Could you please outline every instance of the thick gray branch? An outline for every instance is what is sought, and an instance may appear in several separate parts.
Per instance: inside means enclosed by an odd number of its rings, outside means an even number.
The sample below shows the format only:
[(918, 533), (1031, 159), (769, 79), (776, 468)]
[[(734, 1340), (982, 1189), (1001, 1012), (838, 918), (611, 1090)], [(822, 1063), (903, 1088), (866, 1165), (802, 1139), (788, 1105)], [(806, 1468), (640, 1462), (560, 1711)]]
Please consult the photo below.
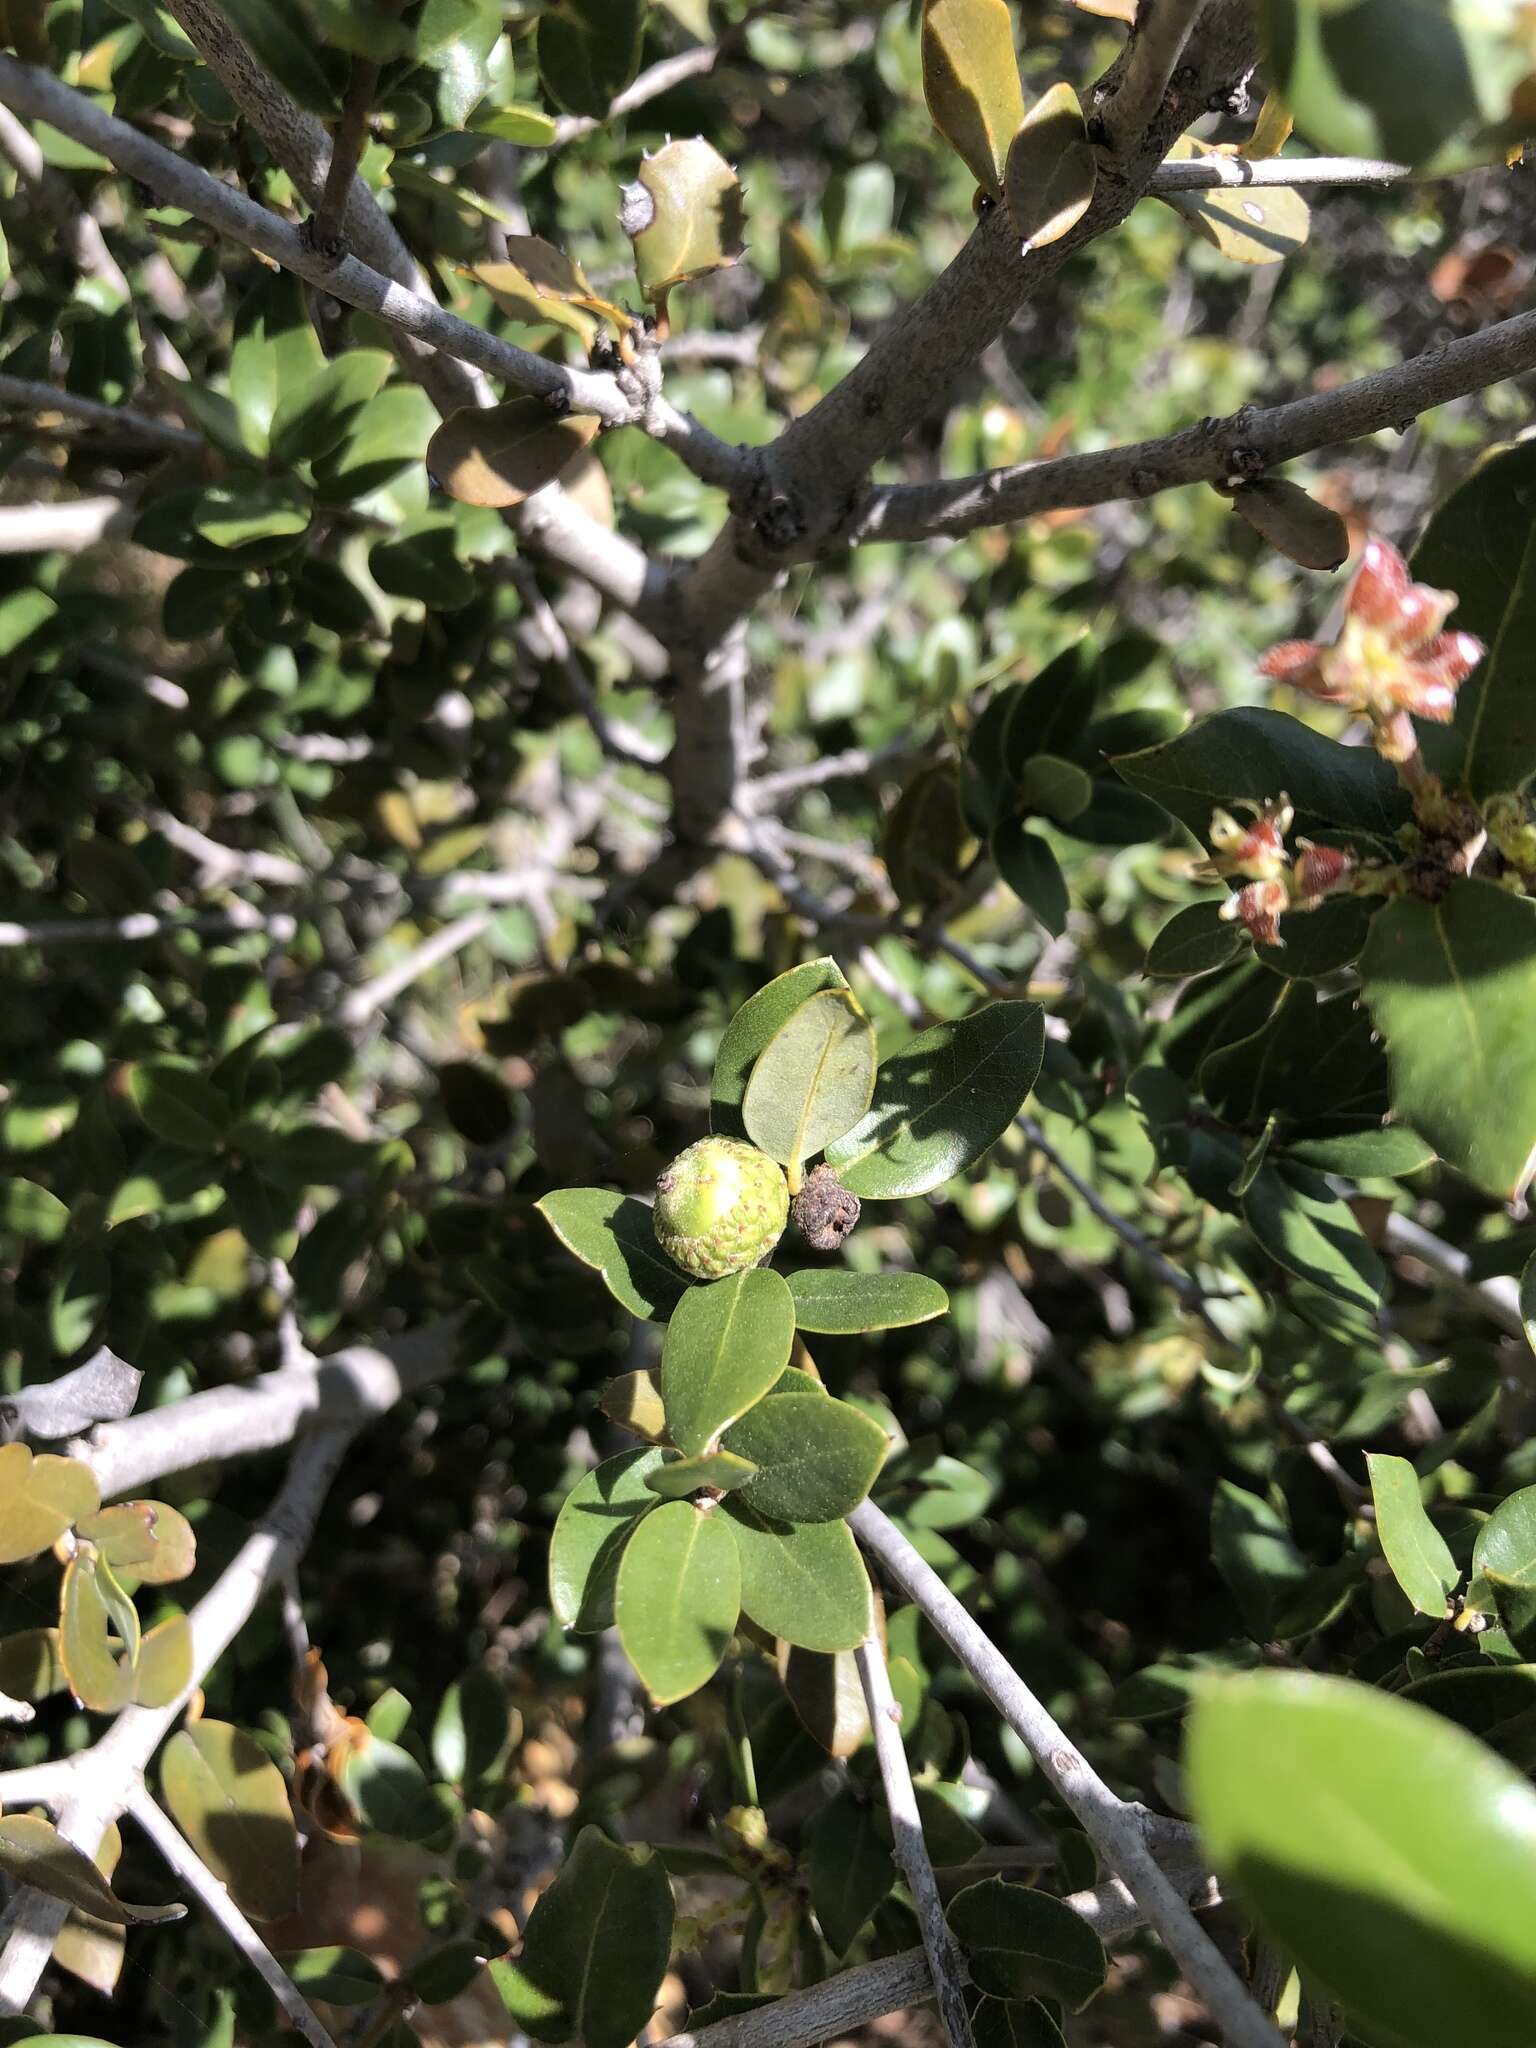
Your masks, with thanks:
[(1267, 408), (1250, 408), (1227, 418), (1207, 420), (1163, 439), (1000, 469), (944, 483), (877, 489), (869, 494), (841, 541), (903, 540), (962, 535), (980, 527), (1009, 523), (1052, 509), (1086, 507), (1190, 484), (1219, 482), (1240, 467), (1245, 474), (1393, 427), (1403, 429), (1424, 411), (1536, 369), (1536, 312), (1528, 312), (1332, 390)]
[(103, 1345), (83, 1364), (52, 1381), (28, 1387), (0, 1400), (0, 1443), (24, 1436), (36, 1441), (53, 1442), (77, 1435), (101, 1423), (120, 1421), (132, 1413), (143, 1375)]

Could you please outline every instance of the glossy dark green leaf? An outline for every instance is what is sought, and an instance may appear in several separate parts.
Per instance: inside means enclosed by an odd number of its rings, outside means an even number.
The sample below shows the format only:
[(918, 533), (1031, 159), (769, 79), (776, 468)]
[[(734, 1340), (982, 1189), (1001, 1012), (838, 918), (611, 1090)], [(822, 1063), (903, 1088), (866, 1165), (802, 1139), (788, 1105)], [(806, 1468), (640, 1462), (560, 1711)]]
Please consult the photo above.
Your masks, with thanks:
[(1307, 1134), (1380, 1122), (1389, 1108), (1388, 1066), (1363, 1008), (1344, 999), (1329, 1000), (1305, 980), (1282, 986), (1272, 1008), (1256, 1029), (1214, 1048), (1198, 1065), (1199, 1089), (1216, 1113), (1235, 1126), (1261, 1127), (1270, 1116), (1280, 1116)]
[(711, 1084), (711, 1129), (718, 1134), (746, 1138), (748, 1134), (741, 1112), (752, 1067), (761, 1053), (798, 1008), (812, 996), (824, 990), (847, 990), (848, 984), (836, 962), (826, 955), (778, 975), (748, 999), (735, 1013), (722, 1036), (716, 1057)]
[(1528, 650), (1536, 621), (1536, 446), (1523, 442), (1490, 452), (1436, 511), (1413, 557), (1414, 577), (1457, 593), (1460, 600), (1450, 625), (1478, 636), (1489, 651), (1457, 692), (1456, 716), (1451, 726), (1421, 726), (1421, 745), (1438, 771), (1479, 798), (1520, 787), (1536, 770), (1536, 693), (1531, 690)]
[(1285, 1145), (1286, 1155), (1315, 1171), (1363, 1180), (1374, 1177), (1401, 1177), (1416, 1172), (1432, 1162), (1436, 1156), (1432, 1148), (1404, 1125), (1390, 1125), (1375, 1129), (1293, 1141)]
[(1432, 1144), (1441, 1158), (1487, 1192), (1507, 1201), (1521, 1197), (1536, 1171), (1536, 1062), (1530, 1058), (1530, 1018), (1536, 1014), (1536, 905), (1482, 880), (1460, 880), (1436, 904), (1407, 896), (1394, 899), (1376, 916), (1360, 966), (1363, 995), (1390, 1057), (1393, 1110)]
[(959, 1892), (946, 1909), (948, 1921), (970, 1964), (972, 1979), (980, 1990), (994, 1997), (1023, 2000), (1038, 1995), (1061, 1998), (1074, 2012), (1081, 2009), (1103, 1985), (1108, 1962), (1098, 1936), (1069, 1906), (1045, 1893), (995, 1877)]
[(886, 1433), (874, 1420), (849, 1404), (820, 1394), (780, 1394), (758, 1402), (725, 1434), (725, 1448), (756, 1466), (756, 1474), (739, 1488), (739, 1501), (764, 1519), (795, 1523), (830, 1522), (851, 1512), (868, 1494), (889, 1447)]
[(1374, 1313), (1385, 1282), (1385, 1271), (1348, 1205), (1328, 1191), (1326, 1185), (1301, 1169), (1263, 1164), (1242, 1198), (1242, 1212), (1258, 1243), (1281, 1267), (1342, 1301)]
[(663, 1461), (663, 1450), (647, 1446), (621, 1453), (582, 1477), (563, 1502), (551, 1540), (549, 1571), (551, 1603), (556, 1620), (564, 1627), (594, 1633), (614, 1624), (614, 1593), (620, 1554), (640, 1515), (655, 1506), (655, 1497), (644, 1481)]
[(847, 1188), (861, 1197), (888, 1199), (926, 1194), (982, 1157), (1017, 1115), (1038, 1076), (1044, 1048), (1043, 1013), (1037, 1004), (999, 1000), (956, 1023), (943, 1023), (918, 1035), (880, 1067), (869, 1115), (826, 1152)]
[(1213, 1561), (1237, 1601), (1250, 1635), (1257, 1641), (1269, 1640), (1276, 1632), (1278, 1621), (1305, 1581), (1309, 1569), (1284, 1519), (1268, 1500), (1227, 1480), (1219, 1481), (1212, 1499), (1211, 1524)]
[(1292, 910), (1282, 919), (1281, 945), (1255, 945), (1255, 957), (1286, 978), (1324, 978), (1357, 960), (1368, 936), (1372, 919), (1381, 906), (1382, 898), (1342, 895), (1327, 900), (1310, 910)]
[(620, 1556), (614, 1599), (615, 1618), (624, 1648), (654, 1702), (661, 1706), (686, 1697), (708, 1682), (721, 1662), (740, 1613), (742, 1576), (734, 1534), (720, 1510), (705, 1511), (685, 1501), (669, 1501), (653, 1508), (634, 1530)]
[(448, 1687), (432, 1729), (431, 1746), (434, 1764), (443, 1777), (455, 1785), (475, 1784), (499, 1768), (514, 1737), (515, 1725), (505, 1683), (490, 1671), (477, 1665)]
[(1424, 1507), (1419, 1476), (1408, 1459), (1385, 1454), (1367, 1454), (1367, 1464), (1380, 1544), (1396, 1581), (1417, 1612), (1439, 1619), (1446, 1613), (1447, 1599), (1460, 1580), (1460, 1571), (1443, 1536), (1429, 1518)]
[(1037, 1998), (1021, 2001), (982, 1995), (971, 2018), (975, 2048), (1066, 2048), (1065, 2037), (1047, 2005)]
[(725, 1429), (771, 1389), (789, 1361), (794, 1339), (795, 1313), (793, 1298), (783, 1278), (769, 1269), (756, 1267), (690, 1290), (680, 1302), (668, 1326), (662, 1355), (661, 1388), (669, 1433), (676, 1447), (694, 1457), (709, 1449)]
[(1018, 783), (1019, 800), (1027, 811), (1040, 814), (1063, 826), (1070, 826), (1087, 808), (1093, 796), (1093, 782), (1086, 770), (1074, 762), (1050, 753), (1036, 752), (1023, 763)]
[(1412, 2048), (1436, 2048), (1467, 2033), (1467, 1997), (1475, 1995), (1478, 2048), (1525, 2048), (1536, 2009), (1536, 1791), (1467, 1733), (1423, 1708), (1347, 1680), (1299, 1673), (1263, 1672), (1211, 1682), (1198, 1698), (1189, 1725), (1185, 1770), (1195, 1816), (1219, 1875), (1233, 1884), (1271, 1938), (1311, 1977), (1331, 1991), (1366, 2033)]
[(719, 1511), (730, 1519), (740, 1555), (742, 1609), (758, 1626), (789, 1643), (829, 1653), (856, 1648), (867, 1636), (874, 1619), (869, 1580), (851, 1532), (843, 1521), (796, 1525), (769, 1522), (729, 1496)]
[(651, 1212), (646, 1204), (604, 1189), (564, 1189), (545, 1196), (535, 1206), (568, 1251), (597, 1271), (616, 1300), (632, 1314), (645, 1319), (666, 1320), (688, 1291), (687, 1284), (656, 1242)]
[(1030, 830), (1021, 817), (1011, 817), (1000, 822), (991, 833), (990, 851), (1001, 878), (1053, 936), (1065, 931), (1070, 904), (1069, 889), (1057, 858), (1040, 833)]
[(877, 1050), (874, 1028), (851, 991), (829, 990), (810, 995), (788, 1018), (755, 1061), (741, 1110), (750, 1141), (790, 1171), (792, 1189), (800, 1166), (856, 1126), (869, 1108), (876, 1081)]
[(897, 1880), (891, 1850), (878, 1829), (870, 1800), (844, 1789), (822, 1808), (810, 1831), (808, 1867), (812, 1906), (828, 1943), (836, 1956), (844, 1956), (883, 1899), (887, 1897)]
[(283, 465), (325, 457), (342, 442), (365, 408), (378, 396), (393, 365), (393, 357), (381, 349), (353, 349), (325, 364), (297, 387), (280, 393), (270, 426), (270, 451), (273, 459)]
[(669, 1958), (674, 1915), (671, 1887), (664, 1867), (651, 1848), (613, 1843), (594, 1825), (582, 1828), (565, 1863), (533, 1909), (525, 1933), (521, 1970), (565, 2022), (564, 2031), (540, 2036), (560, 2040), (575, 2035), (589, 2048), (625, 2048), (649, 2021)]
[(1153, 798), (1205, 843), (1213, 810), (1243, 799), (1263, 804), (1286, 792), (1295, 808), (1295, 833), (1395, 858), (1399, 850), (1396, 835), (1408, 815), (1408, 801), (1390, 766), (1371, 749), (1347, 746), (1323, 736), (1284, 713), (1258, 708), (1244, 708), (1210, 714), (1164, 745), (1115, 758), (1114, 767), (1131, 787)]
[(1207, 901), (1188, 905), (1175, 913), (1159, 930), (1147, 952), (1146, 973), (1158, 977), (1180, 978), (1202, 975), (1230, 963), (1242, 949), (1241, 927), (1222, 917), (1222, 901)]
[(644, 14), (643, 0), (559, 0), (540, 14), (536, 38), (536, 52), (541, 82), (547, 95), (567, 113), (602, 119), (612, 101), (635, 76), (639, 63)]
[(831, 1267), (805, 1269), (787, 1276), (797, 1328), (813, 1333), (849, 1335), (917, 1325), (944, 1314), (950, 1303), (944, 1289), (926, 1275), (897, 1271), (868, 1273)]
[(395, 1742), (365, 1728), (348, 1742), (339, 1775), (341, 1789), (366, 1830), (407, 1842), (423, 1841), (440, 1830), (446, 1814), (434, 1797), (422, 1767), (411, 1753)]

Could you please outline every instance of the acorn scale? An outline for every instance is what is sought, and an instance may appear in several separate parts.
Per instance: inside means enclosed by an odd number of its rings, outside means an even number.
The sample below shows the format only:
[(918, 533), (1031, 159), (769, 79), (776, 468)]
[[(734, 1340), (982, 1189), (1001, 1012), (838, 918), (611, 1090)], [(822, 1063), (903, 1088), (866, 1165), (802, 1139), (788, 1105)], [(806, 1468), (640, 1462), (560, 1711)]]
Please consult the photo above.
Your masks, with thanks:
[(789, 1201), (785, 1176), (776, 1162), (754, 1146), (736, 1138), (712, 1137), (694, 1143), (675, 1158), (659, 1177), (652, 1221), (659, 1245), (676, 1264), (696, 1280), (715, 1280), (757, 1264), (771, 1252), (787, 1224)]

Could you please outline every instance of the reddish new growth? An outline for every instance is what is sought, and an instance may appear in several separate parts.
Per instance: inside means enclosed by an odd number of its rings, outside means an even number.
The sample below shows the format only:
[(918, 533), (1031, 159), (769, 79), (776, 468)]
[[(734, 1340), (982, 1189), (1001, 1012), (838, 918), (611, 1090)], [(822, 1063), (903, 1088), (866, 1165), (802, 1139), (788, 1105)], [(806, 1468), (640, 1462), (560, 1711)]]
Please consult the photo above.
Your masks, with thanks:
[(1241, 922), (1256, 944), (1281, 946), (1280, 921), (1288, 911), (1311, 910), (1346, 882), (1355, 865), (1349, 853), (1300, 839), (1294, 865), (1284, 841), (1293, 821), (1293, 810), (1285, 795), (1261, 806), (1251, 804), (1252, 822), (1241, 821), (1224, 809), (1213, 813), (1209, 833), (1213, 856), (1192, 871), (1197, 879), (1240, 879), (1244, 885), (1229, 896), (1220, 913), (1224, 919)]
[(1260, 672), (1324, 701), (1344, 705), (1371, 718), (1378, 749), (1389, 760), (1404, 762), (1418, 752), (1411, 717), (1447, 724), (1453, 718), (1458, 688), (1486, 652), (1482, 642), (1469, 633), (1441, 630), (1458, 601), (1457, 594), (1414, 583), (1402, 555), (1388, 541), (1373, 537), (1366, 545), (1358, 575), (1347, 599), (1344, 626), (1337, 641), (1328, 646), (1308, 641), (1282, 642), (1260, 659)]

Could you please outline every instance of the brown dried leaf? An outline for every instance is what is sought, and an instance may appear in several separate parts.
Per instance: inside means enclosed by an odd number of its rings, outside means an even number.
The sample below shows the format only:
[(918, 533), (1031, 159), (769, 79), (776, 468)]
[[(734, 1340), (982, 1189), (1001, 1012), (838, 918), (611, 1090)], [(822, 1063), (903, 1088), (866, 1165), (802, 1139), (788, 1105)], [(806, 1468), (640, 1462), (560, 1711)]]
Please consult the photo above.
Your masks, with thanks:
[(1349, 556), (1350, 547), (1348, 527), (1338, 513), (1317, 502), (1299, 486), (1283, 478), (1267, 477), (1239, 487), (1232, 495), (1233, 509), (1278, 552), (1305, 568), (1323, 571), (1337, 570)]

